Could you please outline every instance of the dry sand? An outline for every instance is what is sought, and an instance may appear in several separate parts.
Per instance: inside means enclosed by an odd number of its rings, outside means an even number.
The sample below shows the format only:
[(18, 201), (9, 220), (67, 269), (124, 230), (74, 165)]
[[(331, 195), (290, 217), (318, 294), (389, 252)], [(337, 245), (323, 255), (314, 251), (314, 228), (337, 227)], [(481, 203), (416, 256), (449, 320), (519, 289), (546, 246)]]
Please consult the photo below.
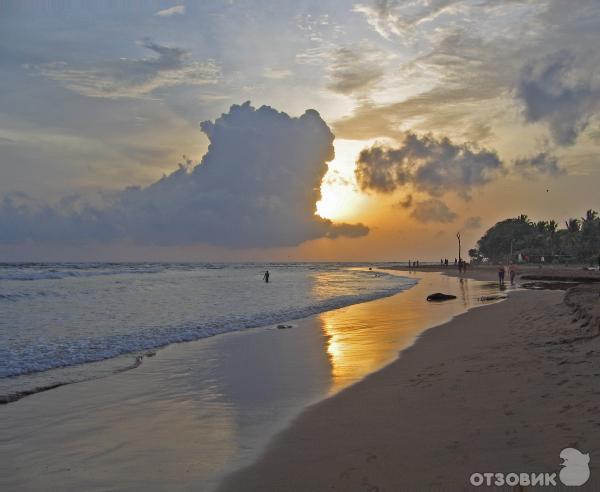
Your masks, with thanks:
[[(335, 396), (309, 408), (286, 430), (277, 437), (257, 463), (229, 477), (222, 485), (222, 491), (331, 491), (461, 490), (469, 487), (469, 476), (475, 472), (559, 472), (561, 460), (558, 455), (563, 448), (574, 447), (591, 456), (591, 478), (581, 490), (600, 490), (600, 347), (599, 284), (575, 288), (566, 297), (563, 291), (513, 291), (504, 302), (463, 314), (444, 325), (429, 330), (395, 362)], [(489, 278), (494, 273), (479, 271), (478, 278)]]

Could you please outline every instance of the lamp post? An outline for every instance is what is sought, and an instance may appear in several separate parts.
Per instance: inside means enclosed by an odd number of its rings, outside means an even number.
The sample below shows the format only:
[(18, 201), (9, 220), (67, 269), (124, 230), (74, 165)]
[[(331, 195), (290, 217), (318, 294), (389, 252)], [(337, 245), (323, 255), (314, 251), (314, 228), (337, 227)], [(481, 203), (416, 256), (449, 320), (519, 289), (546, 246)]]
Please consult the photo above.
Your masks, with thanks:
[(510, 268), (510, 264), (512, 263), (513, 245), (514, 238), (511, 238), (510, 245), (510, 252), (507, 263), (507, 267)]
[(459, 268), (461, 264), (461, 238), (460, 233), (459, 231), (456, 235), (458, 242), (458, 250), (459, 264)]

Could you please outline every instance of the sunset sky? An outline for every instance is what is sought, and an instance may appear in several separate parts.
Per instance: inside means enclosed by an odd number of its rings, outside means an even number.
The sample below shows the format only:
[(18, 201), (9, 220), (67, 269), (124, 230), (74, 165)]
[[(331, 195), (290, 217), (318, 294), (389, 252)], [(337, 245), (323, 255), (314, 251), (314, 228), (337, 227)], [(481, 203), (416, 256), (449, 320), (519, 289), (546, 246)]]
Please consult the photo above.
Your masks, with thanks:
[(0, 260), (381, 260), (436, 259), (456, 256), (456, 232), (461, 231), (466, 249), (499, 219), (524, 213), (535, 219), (579, 217), (589, 208), (600, 209), (600, 37), (600, 1), (552, 1), (486, 0), (228, 1), (162, 2), (144, 1), (0, 1)]

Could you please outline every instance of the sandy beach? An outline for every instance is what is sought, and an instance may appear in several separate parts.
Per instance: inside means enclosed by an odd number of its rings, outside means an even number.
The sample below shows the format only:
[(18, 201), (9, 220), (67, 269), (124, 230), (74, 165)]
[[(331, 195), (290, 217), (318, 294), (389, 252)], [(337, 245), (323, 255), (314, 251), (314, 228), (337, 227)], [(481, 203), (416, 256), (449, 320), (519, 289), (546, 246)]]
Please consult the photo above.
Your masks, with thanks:
[[(561, 449), (573, 446), (592, 457), (589, 490), (598, 485), (594, 460), (600, 445), (599, 334), (598, 284), (585, 285), (569, 291), (506, 289), (507, 299), (496, 303), (480, 302), (480, 296), (500, 293), (492, 271), (481, 270), (461, 279), (429, 271), (399, 273), (421, 279), (415, 286), (400, 294), (335, 310), (291, 322), (287, 330), (275, 326), (243, 331), (168, 347), (145, 359), (137, 369), (32, 395), (1, 407), (2, 453), (9, 458), (0, 463), (0, 484), (4, 490), (220, 490), (224, 491), (419, 490), (460, 490), (468, 487), (472, 472), (505, 472), (558, 473)], [(426, 294), (438, 291), (454, 294), (458, 299), (443, 303), (426, 303)]]
[[(220, 491), (431, 490), (462, 490), (470, 487), (470, 475), (477, 472), (526, 473), (555, 473), (558, 485), (562, 448), (573, 447), (591, 456), (591, 477), (582, 490), (597, 490), (600, 484), (596, 457), (600, 454), (600, 390), (597, 383), (600, 372), (600, 316), (598, 298), (600, 286), (592, 284), (568, 291), (534, 290), (512, 292), (506, 301), (461, 315), (446, 324), (427, 331), (393, 363), (359, 383), (310, 408), (272, 442), (264, 456), (255, 464), (229, 477), (221, 487)], [(493, 271), (478, 270), (477, 277), (492, 279)]]

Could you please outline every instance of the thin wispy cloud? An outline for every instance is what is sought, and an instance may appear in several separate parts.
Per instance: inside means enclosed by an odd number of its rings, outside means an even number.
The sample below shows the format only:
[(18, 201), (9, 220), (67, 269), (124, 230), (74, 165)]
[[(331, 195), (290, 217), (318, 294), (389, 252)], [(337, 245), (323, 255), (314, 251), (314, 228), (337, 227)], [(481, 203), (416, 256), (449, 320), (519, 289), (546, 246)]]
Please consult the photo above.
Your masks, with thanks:
[(431, 198), (416, 203), (410, 216), (420, 222), (427, 223), (433, 222), (440, 223), (451, 223), (458, 217), (456, 213), (449, 209), (447, 205), (441, 200), (435, 198)]
[(566, 174), (566, 170), (560, 166), (557, 157), (547, 152), (541, 152), (534, 156), (519, 158), (514, 161), (514, 169), (516, 173), (531, 179), (545, 175), (555, 177)]
[(182, 85), (208, 85), (217, 83), (220, 73), (219, 67), (214, 60), (198, 61), (194, 60), (189, 51), (182, 48), (162, 45), (147, 39), (139, 42), (141, 46), (153, 52), (156, 56), (139, 59), (121, 59), (104, 63), (98, 66), (76, 67), (64, 62), (56, 62), (37, 65), (37, 69), (44, 76), (58, 82), (66, 88), (85, 96), (103, 98), (142, 97), (160, 88)]
[(380, 52), (366, 45), (362, 45), (354, 47), (343, 47), (334, 51), (329, 73), (330, 81), (327, 87), (332, 91), (347, 95), (358, 93), (359, 94), (365, 94), (378, 82), (382, 79), (384, 72), (380, 62), (382, 56)]
[(478, 229), (482, 227), (482, 218), (478, 216), (472, 216), (467, 218), (464, 224), (464, 228), (467, 229)]
[(185, 14), (185, 5), (178, 5), (162, 10), (158, 11), (154, 14), (155, 16), (164, 17), (170, 17), (176, 15), (181, 15)]
[(292, 76), (292, 71), (288, 69), (278, 69), (270, 67), (266, 67), (263, 73), (265, 78), (270, 79), (277, 80), (281, 80), (286, 79)]

